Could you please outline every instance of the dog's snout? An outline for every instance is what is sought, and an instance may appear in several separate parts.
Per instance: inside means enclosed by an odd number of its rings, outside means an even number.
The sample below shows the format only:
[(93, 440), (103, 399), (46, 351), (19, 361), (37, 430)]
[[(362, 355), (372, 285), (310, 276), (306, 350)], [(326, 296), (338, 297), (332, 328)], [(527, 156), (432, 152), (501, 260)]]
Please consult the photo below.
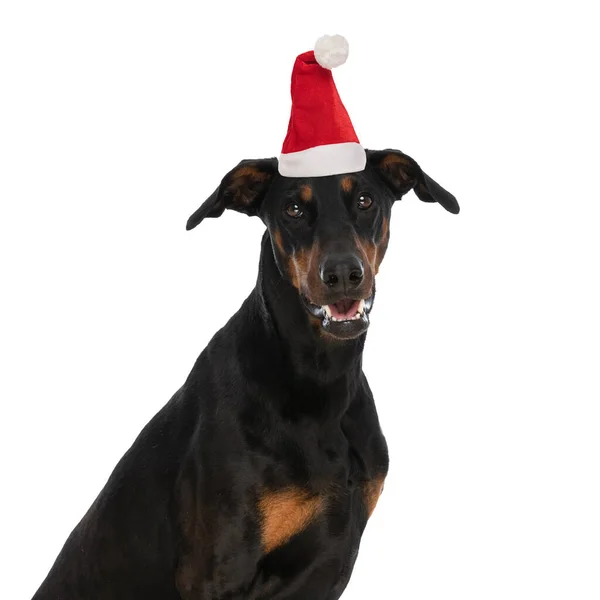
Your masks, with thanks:
[(364, 266), (362, 260), (354, 254), (346, 254), (344, 255), (336, 255), (327, 257), (321, 265), (320, 274), (321, 280), (330, 288), (334, 291), (346, 291), (358, 287), (361, 283), (364, 277)]

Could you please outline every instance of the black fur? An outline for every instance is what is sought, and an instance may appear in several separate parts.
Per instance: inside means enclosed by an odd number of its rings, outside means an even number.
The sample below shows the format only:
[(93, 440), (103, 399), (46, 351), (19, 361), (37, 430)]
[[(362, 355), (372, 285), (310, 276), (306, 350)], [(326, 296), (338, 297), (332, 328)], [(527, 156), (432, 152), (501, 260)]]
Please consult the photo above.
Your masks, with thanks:
[[(301, 290), (290, 270), (290, 258), (319, 247), (319, 261), (339, 252), (356, 254), (361, 239), (383, 254), (392, 203), (411, 188), (426, 202), (437, 201), (452, 212), (459, 212), (455, 199), (421, 171), (408, 156), (383, 161), (392, 151), (370, 152), (366, 171), (352, 175), (352, 189), (337, 176), (300, 180), (278, 176), (276, 159), (242, 162), (224, 178), (218, 189), (190, 218), (187, 229), (230, 208), (261, 217), (266, 224), (256, 286), (242, 306), (201, 353), (184, 385), (148, 424), (115, 469), (103, 490), (66, 542), (34, 600), (284, 600), (335, 600), (341, 595), (349, 579), (373, 501), (372, 482), (382, 482), (388, 467), (388, 455), (371, 392), (361, 367), (367, 322), (334, 336), (307, 308), (302, 293), (334, 302), (344, 294), (359, 298), (373, 292), (362, 279), (354, 291), (333, 291), (312, 271)], [(266, 531), (267, 518), (275, 517), (279, 505), (265, 500), (282, 491), (320, 507), (310, 519), (275, 547), (266, 548), (266, 533), (277, 539), (278, 528)], [(356, 198), (367, 193), (375, 203), (367, 210), (356, 210)], [(304, 216), (292, 219), (285, 211), (290, 202), (299, 204)], [(299, 512), (289, 519), (303, 521)]]

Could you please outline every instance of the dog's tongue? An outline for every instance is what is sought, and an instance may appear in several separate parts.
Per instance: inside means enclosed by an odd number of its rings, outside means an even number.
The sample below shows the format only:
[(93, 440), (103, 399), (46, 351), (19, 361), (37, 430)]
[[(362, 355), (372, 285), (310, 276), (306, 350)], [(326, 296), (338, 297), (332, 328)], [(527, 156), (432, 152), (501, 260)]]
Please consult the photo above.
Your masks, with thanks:
[(355, 316), (358, 310), (359, 305), (359, 301), (350, 299), (343, 299), (335, 303), (330, 305), (330, 309), (333, 317), (339, 320), (349, 319)]

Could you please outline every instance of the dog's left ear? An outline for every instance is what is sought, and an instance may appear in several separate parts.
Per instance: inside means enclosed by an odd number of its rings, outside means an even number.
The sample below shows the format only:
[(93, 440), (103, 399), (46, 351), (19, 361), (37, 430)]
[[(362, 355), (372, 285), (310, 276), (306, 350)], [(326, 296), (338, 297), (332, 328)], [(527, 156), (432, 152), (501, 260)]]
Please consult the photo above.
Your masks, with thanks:
[(276, 158), (269, 159), (243, 160), (223, 178), (220, 185), (213, 193), (190, 217), (187, 222), (186, 229), (190, 230), (197, 226), (204, 218), (211, 218), (220, 216), (227, 209), (232, 209), (250, 216), (256, 215), (263, 199), (277, 171), (278, 163)]
[(437, 202), (450, 212), (457, 215), (460, 209), (456, 198), (428, 176), (412, 158), (400, 151), (391, 149), (379, 151), (367, 150), (367, 163), (372, 166), (395, 195), (398, 200), (412, 188), (418, 198), (425, 202)]

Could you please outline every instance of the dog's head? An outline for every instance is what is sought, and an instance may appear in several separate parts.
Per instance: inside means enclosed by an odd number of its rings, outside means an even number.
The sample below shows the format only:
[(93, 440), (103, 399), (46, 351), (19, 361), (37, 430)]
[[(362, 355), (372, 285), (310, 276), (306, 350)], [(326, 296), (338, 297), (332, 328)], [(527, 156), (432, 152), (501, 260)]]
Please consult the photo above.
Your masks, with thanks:
[(421, 201), (437, 202), (453, 214), (460, 212), (456, 199), (428, 176), (413, 159), (397, 150), (367, 151), (367, 166), (363, 171), (349, 174), (307, 178), (284, 177), (279, 175), (277, 159), (245, 160), (226, 175), (217, 189), (188, 220), (187, 229), (192, 229), (205, 218), (219, 216), (228, 208), (250, 215), (258, 215), (267, 226), (276, 263), (283, 278), (290, 282), (296, 289), (309, 319), (320, 323), (323, 332), (336, 338), (347, 339), (357, 337), (367, 329), (375, 290), (375, 276), (386, 251), (389, 239), (389, 223), (393, 203), (412, 189)]

